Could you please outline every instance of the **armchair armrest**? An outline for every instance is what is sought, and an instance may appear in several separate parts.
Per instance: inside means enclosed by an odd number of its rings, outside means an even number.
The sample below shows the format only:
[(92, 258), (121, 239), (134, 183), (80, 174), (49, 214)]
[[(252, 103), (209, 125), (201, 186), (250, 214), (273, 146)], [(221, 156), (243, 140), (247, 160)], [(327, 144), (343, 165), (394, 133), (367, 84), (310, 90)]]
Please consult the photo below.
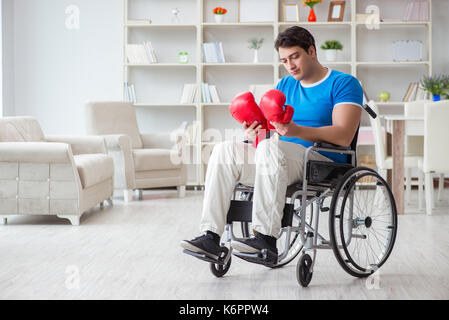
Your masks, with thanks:
[(108, 150), (113, 150), (117, 151), (121, 150), (128, 153), (128, 152), (131, 153), (132, 149), (132, 143), (130, 137), (126, 135), (122, 134), (117, 134), (115, 135), (103, 135), (104, 140), (106, 144), (106, 146)]
[(115, 189), (135, 189), (135, 172), (134, 161), (132, 151), (132, 144), (131, 139), (129, 136), (122, 134), (117, 134), (115, 135), (103, 135), (102, 137), (104, 138), (108, 152), (112, 156), (114, 163), (114, 173)]
[(103, 153), (107, 153), (106, 145), (104, 137), (100, 136), (47, 136), (45, 141), (52, 142), (57, 142), (66, 143), (71, 145), (73, 154), (75, 155), (82, 154)]
[(42, 163), (66, 163), (71, 162), (72, 151), (70, 145), (65, 143), (41, 142), (0, 142), (0, 161), (9, 162), (19, 162)]

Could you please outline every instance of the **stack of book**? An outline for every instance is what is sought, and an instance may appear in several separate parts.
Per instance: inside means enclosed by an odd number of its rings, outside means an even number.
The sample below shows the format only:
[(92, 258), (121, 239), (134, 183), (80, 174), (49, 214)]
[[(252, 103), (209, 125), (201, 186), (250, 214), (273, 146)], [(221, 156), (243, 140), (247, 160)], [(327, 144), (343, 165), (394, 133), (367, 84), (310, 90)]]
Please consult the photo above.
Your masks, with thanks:
[(404, 96), (403, 101), (403, 102), (407, 102), (419, 100), (426, 100), (430, 97), (429, 96), (428, 92), (423, 89), (419, 83), (420, 82), (411, 82)]
[(207, 83), (202, 83), (202, 101), (205, 103), (220, 103), (220, 100), (218, 95), (217, 90), (215, 85), (211, 85)]
[(125, 82), (124, 87), (126, 100), (135, 104), (137, 102), (135, 89), (134, 84), (131, 84), (127, 82)]
[(429, 21), (429, 2), (426, 0), (422, 1), (417, 1), (409, 2), (406, 7), (403, 17), (403, 21)]
[(184, 84), (184, 86), (180, 103), (183, 104), (192, 104), (196, 102), (196, 97), (198, 89), (198, 86), (195, 84)]
[(223, 46), (221, 42), (211, 42), (209, 43), (203, 43), (202, 48), (203, 57), (203, 61), (206, 63), (225, 63), (225, 59), (224, 55)]
[(129, 64), (150, 64), (157, 63), (157, 58), (154, 51), (150, 41), (147, 41), (142, 44), (128, 44), (126, 47), (126, 54)]

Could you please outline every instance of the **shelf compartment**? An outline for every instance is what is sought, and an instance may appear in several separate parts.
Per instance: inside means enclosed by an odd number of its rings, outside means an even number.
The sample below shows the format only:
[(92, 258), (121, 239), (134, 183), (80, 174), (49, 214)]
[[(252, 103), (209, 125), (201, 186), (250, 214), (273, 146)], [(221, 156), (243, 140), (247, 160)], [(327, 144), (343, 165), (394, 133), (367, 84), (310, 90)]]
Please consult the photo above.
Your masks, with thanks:
[[(209, 27), (203, 28), (203, 43), (216, 42), (221, 42), (223, 46), (223, 50), (226, 62), (237, 63), (244, 65), (252, 62), (254, 57), (254, 51), (248, 48), (249, 44), (248, 40), (254, 38), (264, 38), (264, 42), (258, 52), (259, 60), (260, 63), (268, 62), (273, 63), (274, 49), (274, 30), (272, 26), (260, 26), (248, 25), (246, 26), (234, 25), (218, 27)], [(222, 29), (228, 29), (226, 32)]]

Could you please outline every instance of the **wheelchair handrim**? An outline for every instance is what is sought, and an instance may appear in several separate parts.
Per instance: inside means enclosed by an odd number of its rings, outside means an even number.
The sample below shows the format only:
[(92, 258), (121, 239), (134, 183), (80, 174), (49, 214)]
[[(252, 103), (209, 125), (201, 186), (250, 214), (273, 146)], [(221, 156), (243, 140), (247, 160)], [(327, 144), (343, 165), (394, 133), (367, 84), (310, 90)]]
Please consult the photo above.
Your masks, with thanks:
[[(332, 200), (330, 220), (330, 230), (334, 253), (338, 261), (347, 272), (357, 277), (370, 275), (383, 265), (388, 258), (392, 250), (395, 240), (397, 228), (397, 215), (394, 200), (391, 191), (383, 178), (378, 175), (375, 171), (369, 168), (359, 167), (348, 172), (342, 180), (337, 189)], [(368, 268), (359, 265), (360, 261), (356, 262), (353, 257), (349, 252), (348, 248), (351, 244), (352, 238), (351, 237), (349, 243), (346, 242), (347, 238), (344, 232), (345, 225), (344, 217), (346, 205), (350, 193), (355, 190), (354, 185), (363, 178), (369, 176), (377, 178), (376, 187), (381, 183), (385, 198), (388, 194), (389, 202), (389, 206), (391, 210), (389, 221), (391, 228), (388, 228), (385, 238), (386, 242), (383, 248), (379, 247), (379, 242), (374, 230), (370, 227), (366, 228), (367, 232), (360, 246), (367, 242), (370, 248), (365, 245), (365, 249), (372, 249), (371, 255), (375, 258), (372, 264), (369, 263), (370, 257), (366, 254)], [(373, 254), (374, 250), (370, 243), (370, 237), (375, 237), (378, 242), (376, 245), (381, 249), (380, 254), (377, 254), (378, 259), (376, 261), (376, 255)], [(335, 231), (335, 221), (337, 218), (340, 220), (338, 229), (341, 243), (338, 243)], [(340, 210), (336, 210), (337, 203), (343, 192), (343, 198)], [(346, 257), (341, 256), (340, 248), (342, 247)], [(350, 222), (355, 223), (351, 216)], [(354, 237), (356, 242), (360, 239)], [(360, 260), (360, 251), (359, 253), (359, 261)], [(362, 237), (362, 234), (357, 235)]]

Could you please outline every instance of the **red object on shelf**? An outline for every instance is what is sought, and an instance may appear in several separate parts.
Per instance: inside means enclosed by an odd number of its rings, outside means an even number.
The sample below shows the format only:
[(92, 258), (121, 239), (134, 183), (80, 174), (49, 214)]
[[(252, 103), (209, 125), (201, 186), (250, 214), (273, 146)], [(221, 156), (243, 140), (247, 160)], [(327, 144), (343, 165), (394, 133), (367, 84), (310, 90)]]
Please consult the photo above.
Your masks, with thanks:
[(312, 7), (311, 9), (308, 17), (308, 21), (311, 22), (316, 22), (316, 16)]

